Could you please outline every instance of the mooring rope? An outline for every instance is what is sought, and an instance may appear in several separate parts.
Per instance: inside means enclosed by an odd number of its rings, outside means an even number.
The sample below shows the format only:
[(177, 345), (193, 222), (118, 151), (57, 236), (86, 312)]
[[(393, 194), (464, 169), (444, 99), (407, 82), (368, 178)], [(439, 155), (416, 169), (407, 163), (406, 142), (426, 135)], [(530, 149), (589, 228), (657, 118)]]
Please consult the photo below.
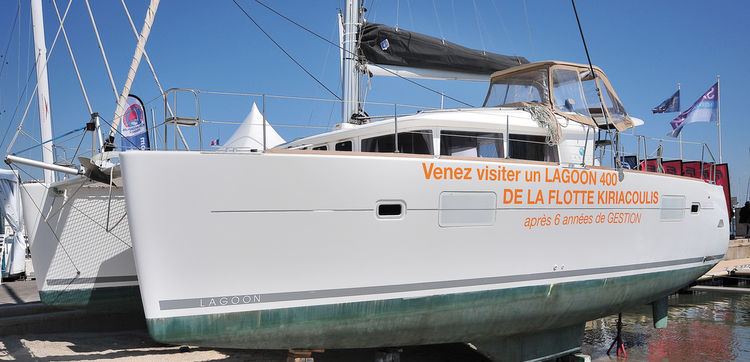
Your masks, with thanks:
[(558, 145), (561, 138), (561, 133), (560, 126), (553, 112), (548, 107), (537, 105), (528, 105), (523, 107), (523, 110), (529, 113), (538, 125), (546, 130), (546, 143), (550, 146)]

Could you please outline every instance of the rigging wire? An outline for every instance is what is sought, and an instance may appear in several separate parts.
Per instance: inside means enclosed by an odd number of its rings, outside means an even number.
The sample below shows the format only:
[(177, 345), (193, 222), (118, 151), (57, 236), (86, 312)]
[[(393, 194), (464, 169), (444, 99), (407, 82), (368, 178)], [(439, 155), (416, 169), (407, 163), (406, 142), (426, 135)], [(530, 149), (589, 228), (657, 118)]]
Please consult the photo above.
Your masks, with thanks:
[[(21, 130), (26, 118), (28, 111), (33, 99), (34, 94), (36, 94), (39, 84), (38, 86), (38, 81), (35, 85), (34, 89), (25, 109), (24, 113), (17, 128), (17, 131), (12, 140), (6, 152), (8, 154)], [(58, 27), (58, 28), (51, 46), (47, 54), (44, 65), (44, 69), (46, 69), (49, 63), (50, 58), (57, 42), (62, 26)], [(36, 63), (35, 61), (27, 78), (23, 93), (24, 95), (29, 84), (30, 78), (36, 68)], [(64, 23), (73, 0), (70, 0), (63, 15), (62, 20)], [(14, 119), (23, 96), (23, 94), (19, 99), (12, 119)], [(8, 133), (10, 126), (10, 122), (0, 144), (1, 147)]]
[(60, 13), (55, 0), (52, 0), (57, 17), (58, 21), (60, 22), (60, 26), (62, 30), (63, 38), (66, 44), (76, 75), (78, 79), (81, 90), (89, 112), (90, 114), (94, 112), (93, 111), (84, 85), (82, 81), (81, 75), (70, 44), (63, 22), (62, 18), (60, 17)]
[(2, 57), (2, 63), (0, 66), (0, 79), (2, 78), (2, 74), (6, 64), (7, 64), (7, 57), (9, 50), (10, 45), (14, 34), (17, 21), (19, 19), (20, 11), (20, 0), (19, 2), (16, 14), (12, 25), (10, 34), (4, 53)]
[(397, 0), (396, 13), (396, 17), (395, 28), (397, 32), (399, 28), (399, 23), (400, 5), (400, 0)]
[(342, 99), (332, 91), (324, 84), (313, 75), (290, 54), (277, 42), (261, 27), (237, 1), (238, 0), (232, 0), (236, 5), (256, 26), (259, 30), (281, 50), (288, 57), (299, 67), (307, 74), (312, 78), (320, 85), (336, 98), (340, 101)]
[[(160, 94), (164, 94), (164, 91), (160, 82), (158, 78), (155, 70), (151, 62), (147, 52), (145, 48), (143, 50), (143, 55), (151, 72)], [(135, 26), (129, 11), (124, 1), (122, 0), (121, 2), (130, 24), (132, 30), (135, 37), (136, 41), (140, 38), (137, 30)], [(167, 103), (167, 109), (171, 117), (175, 115), (169, 103)]]
[(453, 27), (454, 25), (453, 33), (455, 34), (459, 34), (456, 17), (457, 19), (455, 5), (454, 0), (451, 0), (452, 19)]
[(375, 0), (371, 0), (370, 3), (370, 4), (367, 8), (368, 12), (369, 12), (373, 13), (373, 18), (372, 20), (374, 21), (374, 8)]
[(482, 33), (483, 33), (480, 24), (481, 26), (481, 21), (479, 13), (476, 2), (475, 0), (472, 0), (475, 16), (478, 32), (481, 44), (482, 44), (482, 49), (483, 53), (486, 53), (486, 47)]
[[(607, 126), (606, 134), (609, 139), (615, 158), (614, 162), (616, 167), (619, 171), (619, 178), (622, 182), (623, 177), (621, 161), (619, 149), (620, 148), (619, 135), (619, 131), (615, 126), (615, 134), (612, 136), (611, 127), (613, 126), (610, 122), (601, 93), (597, 79), (597, 76), (590, 59), (589, 51), (588, 51), (581, 25), (574, 0), (571, 0), (571, 2), (575, 15), (587, 58), (592, 78), (594, 82), (595, 89), (600, 103), (601, 112)], [(598, 125), (596, 121), (593, 122)]]
[[(386, 68), (381, 67), (376, 64), (369, 64), (378, 67), (394, 76), (436, 94), (444, 96), (446, 98), (469, 107), (475, 107), (468, 103), (447, 95), (441, 92), (408, 78)], [(339, 45), (325, 38), (304, 26), (280, 13), (274, 9), (259, 0), (254, 0), (256, 2), (282, 18), (302, 29), (325, 42), (348, 53), (348, 51)], [(352, 56), (358, 56), (355, 54), (349, 54)], [(342, 99), (336, 97), (340, 100)]]
[[(9, 132), (12, 122), (15, 118), (20, 105), (27, 90), (31, 76), (35, 70), (36, 66), (35, 62), (27, 77), (26, 83), (21, 94), (18, 99), (16, 106), (12, 115), (8, 122), (6, 129), (0, 142), (0, 148), (3, 145)], [(32, 98), (36, 93), (36, 87), (32, 93)], [(20, 124), (19, 129), (20, 131)]]
[[(508, 31), (504, 20), (501, 13), (498, 8), (495, 2), (495, 0), (491, 0), (491, 3), (496, 13), (496, 14), (500, 20), (500, 24), (502, 28), (505, 35), (506, 39), (510, 45), (512, 50), (514, 54), (519, 54), (515, 45), (512, 39), (510, 36)], [(521, 64), (520, 60), (517, 56), (516, 58), (519, 63), (520, 66)]]
[(526, 0), (523, 0), (523, 6), (525, 18), (525, 20), (527, 27), (527, 31), (531, 53), (532, 58), (535, 58), (535, 54), (532, 39), (530, 27), (529, 22), (528, 13), (526, 4)]
[(410, 21), (410, 25), (413, 29), (415, 27), (415, 23), (412, 14), (411, 4), (410, 0), (406, 0), (407, 5), (407, 9)]
[(110, 82), (112, 88), (114, 93), (115, 99), (119, 98), (118, 97), (117, 89), (115, 84), (107, 57), (101, 40), (95, 20), (90, 5), (89, 0), (84, 0), (91, 22), (98, 44), (104, 63)]
[(440, 22), (438, 13), (436, 5), (435, 0), (433, 0), (433, 2), (432, 3), (435, 16), (439, 31), (441, 35), (441, 38), (444, 44), (445, 44), (445, 36)]

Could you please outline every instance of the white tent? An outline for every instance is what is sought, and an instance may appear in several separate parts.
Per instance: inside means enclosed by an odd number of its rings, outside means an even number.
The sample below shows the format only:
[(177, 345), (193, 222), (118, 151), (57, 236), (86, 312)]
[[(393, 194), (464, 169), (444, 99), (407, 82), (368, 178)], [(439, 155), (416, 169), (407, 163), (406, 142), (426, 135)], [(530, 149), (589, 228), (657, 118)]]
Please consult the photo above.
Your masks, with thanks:
[(5, 256), (5, 274), (13, 275), (21, 273), (25, 271), (26, 242), (22, 232), (23, 228), (23, 220), (21, 216), (21, 200), (19, 192), (18, 177), (13, 171), (0, 169), (0, 203), (3, 209), (3, 217), (13, 231), (14, 237), (5, 239), (3, 250), (3, 256)]
[[(251, 111), (236, 131), (221, 148), (227, 150), (227, 149), (250, 150), (250, 149), (263, 150), (263, 129), (264, 121), (263, 116), (258, 109), (255, 103), (253, 103)], [(273, 128), (267, 121), (265, 121), (266, 135), (266, 148), (270, 148), (286, 142)]]

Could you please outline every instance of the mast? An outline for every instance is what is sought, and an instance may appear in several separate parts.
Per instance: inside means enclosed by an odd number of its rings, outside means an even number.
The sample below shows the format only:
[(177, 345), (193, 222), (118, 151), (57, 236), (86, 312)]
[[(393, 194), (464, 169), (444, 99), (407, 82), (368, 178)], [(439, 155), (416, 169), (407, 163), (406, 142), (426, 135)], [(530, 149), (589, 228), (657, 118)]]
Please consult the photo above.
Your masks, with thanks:
[(147, 11), (145, 20), (141, 31), (133, 58), (130, 67), (124, 87), (119, 97), (116, 110), (112, 121), (110, 131), (105, 146), (105, 152), (114, 148), (114, 138), (120, 123), (131, 87), (137, 70), (144, 51), (145, 46), (151, 30), (151, 28), (160, 0), (151, 0)]
[(720, 83), (719, 85), (720, 80), (720, 76), (718, 74), (717, 77), (717, 114), (718, 120), (717, 124), (718, 132), (719, 157), (719, 163), (723, 163), (722, 156), (722, 146), (721, 129), (720, 106)]
[[(679, 137), (679, 145), (680, 159), (682, 162), (683, 158), (683, 152), (682, 133), (684, 132), (680, 132)], [(679, 115), (681, 112), (681, 107), (680, 108), (679, 106), (677, 111)], [(680, 90), (680, 83), (678, 83), (678, 94)]]
[(349, 122), (353, 114), (358, 113), (359, 101), (359, 72), (356, 65), (357, 45), (357, 34), (361, 19), (361, 14), (359, 6), (359, 0), (345, 0), (345, 4), (343, 20), (343, 35), (342, 46), (343, 50), (342, 85), (342, 123)]
[[(52, 132), (49, 93), (47, 67), (47, 56), (46, 45), (44, 35), (43, 16), (41, 0), (31, 0), (32, 23), (35, 51), (37, 87), (40, 127), (41, 131), (40, 138), (42, 142), (52, 139)], [(42, 159), (44, 163), (50, 164), (54, 164), (53, 145), (51, 141), (48, 144), (42, 145)], [(49, 185), (55, 181), (55, 175), (53, 171), (49, 169), (44, 169), (44, 176), (45, 184)]]

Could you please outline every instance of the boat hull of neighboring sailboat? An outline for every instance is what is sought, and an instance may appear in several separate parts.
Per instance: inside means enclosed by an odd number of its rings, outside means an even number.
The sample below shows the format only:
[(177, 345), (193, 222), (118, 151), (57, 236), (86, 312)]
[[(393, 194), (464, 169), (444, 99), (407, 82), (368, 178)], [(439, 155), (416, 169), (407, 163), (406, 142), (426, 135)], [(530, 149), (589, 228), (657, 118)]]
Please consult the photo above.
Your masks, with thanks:
[[(631, 305), (652, 302), (692, 282), (721, 259), (728, 247), (728, 222), (721, 188), (699, 180), (626, 170), (622, 181), (615, 170), (593, 167), (565, 167), (551, 163), (512, 160), (346, 152), (270, 151), (265, 153), (130, 151), (121, 154), (127, 206), (145, 314), (152, 337), (166, 343), (238, 348), (346, 348), (407, 345), (479, 340), (575, 326)], [(210, 187), (218, 176), (223, 180), (221, 188)]]
[(58, 182), (49, 187), (41, 183), (27, 183), (21, 186), (22, 201), (24, 209), (24, 219), (29, 238), (31, 254), (41, 301), (47, 305), (78, 308), (139, 309), (141, 302), (131, 245), (124, 199), (122, 188), (95, 183), (84, 177), (75, 177), (67, 180)]

